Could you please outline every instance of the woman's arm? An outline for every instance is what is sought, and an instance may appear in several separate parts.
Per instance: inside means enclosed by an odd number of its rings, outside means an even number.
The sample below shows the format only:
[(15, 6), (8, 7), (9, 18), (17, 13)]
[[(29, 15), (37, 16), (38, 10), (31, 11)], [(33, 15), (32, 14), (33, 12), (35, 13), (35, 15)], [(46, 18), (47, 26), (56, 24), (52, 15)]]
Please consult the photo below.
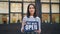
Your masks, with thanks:
[(39, 34), (41, 33), (41, 21), (39, 17), (38, 21), (39, 25)]
[(24, 32), (24, 26), (26, 21), (26, 17), (24, 17), (22, 21), (22, 23), (21, 32)]
[(35, 31), (38, 32), (40, 34), (41, 32), (41, 21), (39, 17), (37, 17), (38, 22), (39, 26), (39, 30)]
[(41, 21), (39, 17), (38, 21), (39, 25), (39, 30), (41, 30)]

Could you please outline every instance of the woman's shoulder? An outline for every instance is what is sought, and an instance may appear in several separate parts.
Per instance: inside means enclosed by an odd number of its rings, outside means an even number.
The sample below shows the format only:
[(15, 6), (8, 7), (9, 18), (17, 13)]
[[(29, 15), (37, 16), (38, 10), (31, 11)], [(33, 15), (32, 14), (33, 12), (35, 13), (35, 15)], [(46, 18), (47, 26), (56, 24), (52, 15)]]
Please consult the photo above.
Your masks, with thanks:
[(40, 19), (38, 16), (35, 18)]
[[(37, 19), (40, 19), (40, 17), (36, 16)], [(22, 17), (25, 18), (29, 18), (26, 16)]]
[(40, 21), (40, 17), (37, 16), (36, 18), (39, 22)]
[(22, 17), (25, 18), (27, 18), (27, 16)]

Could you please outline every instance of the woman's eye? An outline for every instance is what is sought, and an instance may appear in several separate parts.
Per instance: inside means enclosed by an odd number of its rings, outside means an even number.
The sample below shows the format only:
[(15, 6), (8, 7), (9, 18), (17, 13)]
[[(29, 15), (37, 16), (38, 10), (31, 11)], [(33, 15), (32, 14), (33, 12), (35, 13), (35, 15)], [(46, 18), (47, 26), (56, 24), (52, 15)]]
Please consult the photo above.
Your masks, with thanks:
[(35, 9), (32, 7), (30, 8), (28, 9)]
[(34, 7), (30, 7), (33, 9), (34, 9)]
[(30, 7), (29, 9), (31, 9)]

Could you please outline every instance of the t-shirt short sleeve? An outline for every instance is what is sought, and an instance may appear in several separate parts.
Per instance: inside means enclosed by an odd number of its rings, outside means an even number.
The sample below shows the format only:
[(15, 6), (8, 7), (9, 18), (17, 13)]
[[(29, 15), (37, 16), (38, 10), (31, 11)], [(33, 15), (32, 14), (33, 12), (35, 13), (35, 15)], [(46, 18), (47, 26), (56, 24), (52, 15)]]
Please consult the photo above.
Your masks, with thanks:
[(41, 21), (39, 17), (36, 17), (37, 20), (39, 25), (39, 31), (41, 28)]
[(23, 23), (26, 22), (27, 18), (26, 16), (22, 18), (24, 19), (22, 21)]

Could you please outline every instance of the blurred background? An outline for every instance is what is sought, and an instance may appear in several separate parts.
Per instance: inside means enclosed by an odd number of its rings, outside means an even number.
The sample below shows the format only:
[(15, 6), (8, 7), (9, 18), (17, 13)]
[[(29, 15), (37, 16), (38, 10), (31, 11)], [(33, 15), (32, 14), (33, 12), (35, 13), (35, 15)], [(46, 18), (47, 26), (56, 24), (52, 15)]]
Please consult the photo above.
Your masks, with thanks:
[(42, 26), (41, 30), (42, 28), (42, 33), (40, 34), (57, 34), (58, 33), (59, 34), (60, 32), (60, 0), (0, 0), (0, 33), (2, 34), (6, 33), (7, 34), (20, 34), (21, 33), (22, 34), (20, 30), (23, 17), (26, 16), (27, 12), (27, 8), (30, 3), (37, 5), (36, 6), (38, 15), (41, 19), (41, 28)]

